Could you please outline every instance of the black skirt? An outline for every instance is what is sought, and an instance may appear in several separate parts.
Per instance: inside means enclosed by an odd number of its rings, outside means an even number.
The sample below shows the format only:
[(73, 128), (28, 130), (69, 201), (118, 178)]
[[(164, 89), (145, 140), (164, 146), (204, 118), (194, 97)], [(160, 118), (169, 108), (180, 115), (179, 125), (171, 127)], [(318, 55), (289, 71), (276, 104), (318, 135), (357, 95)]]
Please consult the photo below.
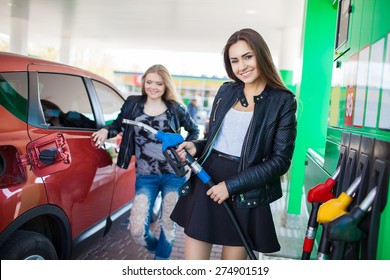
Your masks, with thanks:
[[(212, 244), (232, 246), (244, 246), (242, 241), (228, 213), (223, 205), (215, 202), (206, 194), (207, 188), (195, 175), (191, 179), (191, 190), (187, 196), (181, 196), (171, 215), (171, 219), (184, 228), (185, 234), (192, 238)], [(279, 251), (280, 247), (277, 237), (270, 207), (269, 205), (253, 208), (237, 208), (231, 197), (223, 203), (227, 203), (232, 210), (247, 237), (252, 250), (264, 253), (269, 253)], [(238, 169), (238, 161), (227, 158), (217, 152), (213, 151), (205, 163), (203, 167), (215, 183), (223, 181), (236, 174)]]

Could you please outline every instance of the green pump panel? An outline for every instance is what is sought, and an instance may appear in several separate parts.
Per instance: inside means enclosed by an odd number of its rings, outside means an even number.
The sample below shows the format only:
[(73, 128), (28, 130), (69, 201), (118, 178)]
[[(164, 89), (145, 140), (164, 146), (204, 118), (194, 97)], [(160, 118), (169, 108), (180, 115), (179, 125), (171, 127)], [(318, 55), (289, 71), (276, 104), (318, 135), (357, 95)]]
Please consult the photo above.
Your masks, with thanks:
[[(307, 215), (308, 222), (314, 206), (315, 195), (314, 188), (328, 179), (336, 176), (335, 187), (328, 189), (333, 198), (327, 197), (327, 201), (315, 202), (321, 204), (316, 218), (319, 223), (318, 232), (313, 240), (314, 246), (313, 252), (318, 251), (317, 258), (344, 259), (390, 259), (390, 210), (389, 201), (390, 134), (390, 18), (387, 14), (390, 9), (390, 0), (307, 0), (305, 8), (305, 20), (303, 36), (302, 65), (302, 78), (297, 86), (298, 112), (298, 130), (296, 148), (293, 158), (289, 190), (288, 215)], [(310, 258), (316, 258), (314, 252)]]

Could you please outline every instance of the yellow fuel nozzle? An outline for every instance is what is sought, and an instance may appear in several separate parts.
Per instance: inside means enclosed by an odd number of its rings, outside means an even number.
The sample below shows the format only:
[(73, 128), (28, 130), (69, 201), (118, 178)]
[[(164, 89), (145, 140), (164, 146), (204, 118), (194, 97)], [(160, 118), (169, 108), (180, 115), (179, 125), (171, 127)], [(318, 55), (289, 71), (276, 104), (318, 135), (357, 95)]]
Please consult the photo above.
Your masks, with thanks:
[(344, 192), (340, 194), (338, 198), (332, 199), (328, 201), (321, 205), (318, 211), (317, 220), (318, 223), (325, 223), (329, 222), (338, 217), (346, 213), (346, 210), (351, 203), (353, 199)]
[(346, 214), (346, 210), (351, 203), (353, 199), (352, 197), (358, 188), (361, 182), (361, 176), (358, 176), (346, 191), (341, 193), (336, 199), (331, 199), (324, 203), (319, 207), (317, 218), (317, 223), (326, 223), (331, 221), (341, 215)]

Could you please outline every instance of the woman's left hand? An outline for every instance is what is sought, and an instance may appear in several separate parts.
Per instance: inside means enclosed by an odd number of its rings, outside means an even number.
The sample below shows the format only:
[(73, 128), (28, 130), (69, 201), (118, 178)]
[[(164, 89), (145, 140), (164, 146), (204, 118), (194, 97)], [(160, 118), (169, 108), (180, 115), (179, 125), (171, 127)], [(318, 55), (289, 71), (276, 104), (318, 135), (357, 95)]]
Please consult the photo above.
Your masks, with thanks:
[(219, 203), (217, 204), (222, 204), (229, 196), (229, 195), (225, 182), (223, 181), (216, 185), (215, 185), (207, 191), (207, 194), (213, 201)]

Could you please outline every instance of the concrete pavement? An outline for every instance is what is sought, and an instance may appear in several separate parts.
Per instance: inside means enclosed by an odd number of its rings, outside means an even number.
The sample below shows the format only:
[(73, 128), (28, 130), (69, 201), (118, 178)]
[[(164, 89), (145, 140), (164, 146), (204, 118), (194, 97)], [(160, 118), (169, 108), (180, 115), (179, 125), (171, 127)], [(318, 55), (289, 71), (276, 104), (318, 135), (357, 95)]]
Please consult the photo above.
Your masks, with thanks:
[[(129, 222), (127, 214), (126, 217), (114, 224), (108, 234), (79, 256), (77, 259), (82, 260), (153, 260), (154, 255), (149, 253), (145, 248), (135, 243), (127, 227)], [(293, 217), (286, 215), (285, 204), (286, 194), (282, 198), (272, 204), (271, 207), (278, 236), (281, 247), (281, 251), (270, 254), (259, 254), (258, 259), (300, 259), (302, 252), (302, 246), (306, 230), (307, 220), (303, 215)], [(184, 237), (183, 228), (178, 227), (175, 241), (171, 257), (172, 260), (180, 260), (184, 259)], [(211, 256), (211, 260), (220, 260), (221, 252), (222, 247), (214, 245)], [(159, 227), (157, 222), (150, 225), (157, 237), (159, 233)]]
[[(127, 228), (129, 223), (128, 216), (114, 225), (106, 236), (102, 238), (90, 248), (76, 258), (79, 260), (153, 260), (154, 255), (148, 252), (148, 250), (141, 246), (136, 244)], [(184, 235), (183, 228), (179, 227), (178, 226), (175, 241), (171, 256), (171, 260), (180, 260), (184, 259)], [(211, 255), (211, 259), (215, 260), (220, 259), (221, 253), (221, 246), (214, 246)], [(151, 224), (151, 228), (157, 237), (159, 233), (158, 222)]]

